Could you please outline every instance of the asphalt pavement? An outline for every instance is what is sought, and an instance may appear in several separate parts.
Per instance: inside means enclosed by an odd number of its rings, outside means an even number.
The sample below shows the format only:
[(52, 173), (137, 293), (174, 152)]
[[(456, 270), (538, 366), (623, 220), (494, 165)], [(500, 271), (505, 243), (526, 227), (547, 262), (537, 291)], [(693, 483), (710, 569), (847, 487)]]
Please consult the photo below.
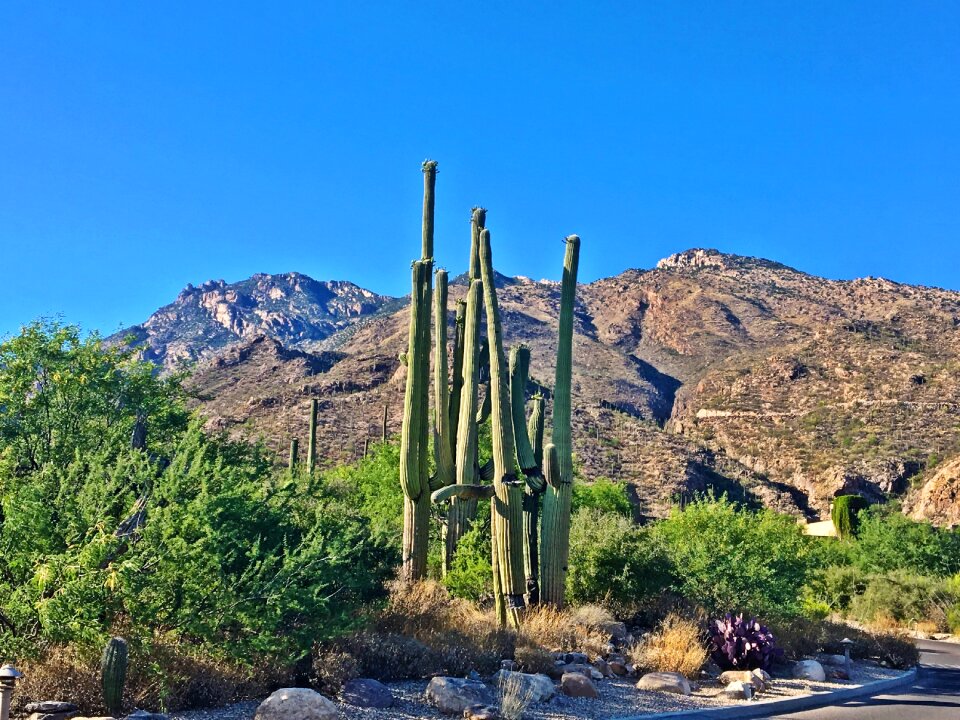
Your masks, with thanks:
[(921, 652), (919, 673), (916, 682), (911, 686), (895, 692), (852, 700), (838, 705), (799, 712), (764, 716), (771, 719), (796, 720), (960, 720), (960, 644), (930, 641), (918, 641), (917, 645)]

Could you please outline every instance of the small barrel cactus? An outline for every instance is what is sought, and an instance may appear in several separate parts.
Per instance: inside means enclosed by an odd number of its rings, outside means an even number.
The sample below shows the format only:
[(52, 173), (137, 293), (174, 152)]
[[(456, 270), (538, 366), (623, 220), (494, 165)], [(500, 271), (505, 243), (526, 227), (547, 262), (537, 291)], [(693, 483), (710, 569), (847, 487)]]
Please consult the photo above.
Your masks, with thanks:
[(113, 715), (117, 716), (121, 715), (126, 678), (128, 659), (128, 644), (123, 638), (115, 637), (109, 640), (104, 649), (101, 664), (101, 673), (103, 697), (105, 706)]

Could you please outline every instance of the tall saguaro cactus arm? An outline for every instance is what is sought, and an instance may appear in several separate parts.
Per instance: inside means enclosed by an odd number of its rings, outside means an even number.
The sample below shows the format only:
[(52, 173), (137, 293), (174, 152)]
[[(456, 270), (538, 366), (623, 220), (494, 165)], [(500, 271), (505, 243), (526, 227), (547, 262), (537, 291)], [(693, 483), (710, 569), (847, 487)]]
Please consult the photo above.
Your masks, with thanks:
[(422, 433), (428, 413), (428, 396), (425, 384), (428, 377), (423, 371), (424, 365), (429, 365), (429, 326), (424, 333), (424, 324), (429, 324), (429, 309), (425, 314), (423, 306), (427, 297), (426, 287), (430, 281), (430, 262), (415, 261), (412, 266), (412, 282), (405, 396), (400, 446), (400, 482), (404, 494), (403, 563), (402, 573), (405, 580), (412, 581), (424, 577), (426, 572), (429, 511), (428, 479), (423, 474), (423, 456), (428, 450)]
[(449, 390), (447, 368), (447, 313), (448, 279), (447, 272), (439, 268), (435, 274), (436, 282), (435, 303), (434, 394), (434, 450), (436, 465), (436, 475), (431, 484), (431, 491), (455, 482), (453, 450), (451, 442), (452, 431), (449, 413)]
[(433, 160), (425, 160), (422, 165), (422, 170), (424, 177), (422, 234), (422, 260), (432, 260), (434, 256), (434, 228), (435, 206), (435, 188), (438, 163)]
[[(541, 583), (542, 601), (559, 606), (563, 604), (569, 552), (570, 507), (573, 473), (571, 434), (571, 401), (573, 322), (580, 240), (578, 236), (572, 235), (567, 238), (562, 282), (553, 412), (553, 443), (557, 464), (556, 473), (547, 475), (548, 486), (544, 499), (542, 530)], [(551, 459), (546, 457), (548, 467)]]
[(492, 528), (496, 535), (494, 542), (496, 549), (502, 591), (513, 622), (519, 622), (518, 612), (522, 609), (525, 586), (523, 551), (523, 496), (522, 485), (515, 475), (515, 444), (508, 378), (508, 369), (503, 348), (503, 336), (495, 285), (489, 230), (485, 229), (480, 233), (480, 261), (483, 284), (490, 358), (490, 385), (495, 497), (493, 505)]
[(309, 423), (308, 456), (308, 470), (312, 472), (314, 470), (316, 462), (316, 445), (317, 427), (318, 405), (318, 400), (315, 398), (311, 400)]

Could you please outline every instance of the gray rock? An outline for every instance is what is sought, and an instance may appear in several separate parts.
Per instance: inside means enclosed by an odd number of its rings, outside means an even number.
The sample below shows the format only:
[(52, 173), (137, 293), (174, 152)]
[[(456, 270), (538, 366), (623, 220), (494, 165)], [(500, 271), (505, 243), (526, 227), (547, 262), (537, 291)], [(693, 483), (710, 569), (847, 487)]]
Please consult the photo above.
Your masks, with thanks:
[(148, 711), (140, 709), (136, 709), (134, 712), (126, 716), (123, 720), (169, 720), (169, 716), (161, 713), (152, 713)]
[(45, 701), (32, 702), (25, 705), (23, 710), (27, 713), (66, 713), (75, 712), (79, 710), (78, 706), (72, 703), (60, 701), (45, 700)]
[(473, 705), (464, 710), (463, 716), (464, 720), (499, 720), (500, 716), (498, 712), (495, 708), (485, 705)]
[(502, 670), (494, 675), (493, 680), (499, 687), (509, 681), (519, 682), (523, 695), (529, 695), (532, 703), (546, 702), (555, 695), (555, 687), (553, 681), (545, 674), (532, 674)]
[(614, 675), (621, 676), (625, 676), (629, 674), (626, 664), (618, 660), (612, 660), (608, 662), (608, 666), (610, 670)]
[(563, 658), (566, 664), (589, 664), (589, 657), (585, 653), (575, 652), (569, 652), (564, 654)]
[(793, 667), (793, 677), (800, 679), (805, 679), (818, 682), (823, 682), (826, 678), (825, 672), (823, 666), (815, 660), (803, 660), (795, 663)]
[(34, 712), (27, 716), (26, 720), (68, 720), (76, 714), (76, 711), (68, 711), (66, 712), (53, 713), (39, 712)]
[(593, 667), (600, 673), (602, 677), (610, 677), (613, 673), (609, 665), (606, 661), (601, 658), (597, 658), (593, 663)]
[(824, 665), (841, 666), (845, 665), (845, 656), (841, 654), (822, 654), (817, 656), (817, 661)]
[(688, 696), (692, 693), (688, 680), (681, 673), (667, 672), (653, 672), (643, 675), (637, 683), (636, 687), (641, 690), (664, 692), (668, 692)]
[(727, 698), (741, 700), (750, 700), (753, 694), (753, 684), (749, 682), (737, 681), (730, 682), (724, 690), (724, 694)]
[(394, 702), (393, 696), (388, 687), (376, 680), (367, 678), (349, 680), (344, 686), (339, 697), (345, 703), (358, 707), (381, 708), (387, 708), (392, 706)]
[(751, 671), (754, 677), (754, 685), (758, 679), (762, 683), (760, 689), (766, 689), (772, 682), (772, 676), (766, 671), (761, 668), (758, 668)]
[(336, 705), (326, 697), (312, 690), (304, 688), (285, 688), (276, 691), (263, 701), (257, 709), (253, 720), (338, 720), (338, 710)]
[(425, 692), (425, 698), (443, 713), (461, 716), (466, 709), (475, 705), (489, 705), (493, 703), (493, 698), (491, 692), (483, 683), (470, 680), (448, 677), (435, 677), (430, 680)]
[(599, 699), (599, 693), (590, 678), (579, 672), (570, 672), (564, 674), (561, 679), (561, 690), (566, 696), (581, 698)]

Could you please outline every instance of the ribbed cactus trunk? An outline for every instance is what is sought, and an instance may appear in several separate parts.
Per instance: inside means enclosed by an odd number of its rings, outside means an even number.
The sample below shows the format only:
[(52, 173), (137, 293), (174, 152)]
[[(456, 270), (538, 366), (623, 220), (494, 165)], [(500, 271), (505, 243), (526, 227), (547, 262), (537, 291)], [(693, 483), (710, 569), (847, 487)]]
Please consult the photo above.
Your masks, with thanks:
[[(459, 410), (455, 464), (455, 477), (457, 485), (471, 485), (477, 483), (477, 438), (475, 419), (477, 402), (480, 310), (482, 301), (482, 281), (473, 279), (467, 292), (465, 308), (465, 324), (463, 354), (463, 380)], [(476, 513), (477, 499), (455, 498), (450, 501), (447, 513), (444, 565), (448, 571), (453, 560), (459, 540), (467, 530)]]
[(317, 428), (318, 406), (318, 400), (315, 398), (311, 400), (309, 423), (308, 448), (308, 471), (313, 472), (316, 462), (316, 444)]
[(412, 286), (410, 310), (408, 349), (406, 357), (407, 369), (403, 419), (400, 446), (400, 481), (404, 495), (402, 561), (402, 578), (411, 583), (426, 576), (429, 512), (429, 480), (423, 472), (423, 457), (429, 451), (421, 432), (428, 414), (428, 390), (425, 383), (424, 365), (429, 365), (429, 309), (424, 310), (430, 276), (430, 262), (415, 261), (412, 267)]
[(483, 285), (490, 359), (490, 385), (495, 494), (491, 522), (499, 567), (499, 577), (509, 619), (512, 624), (519, 625), (520, 614), (524, 605), (525, 582), (523, 552), (523, 483), (516, 477), (515, 466), (516, 454), (507, 362), (503, 351), (503, 338), (495, 284), (489, 230), (485, 229), (480, 234), (480, 262)]
[(383, 409), (381, 431), (381, 441), (386, 444), (388, 432), (388, 405), (389, 404), (385, 403)]
[(540, 476), (528, 476), (524, 499), (524, 552), (527, 599), (528, 605), (536, 605), (540, 603), (539, 536), (539, 527), (541, 498), (546, 488), (546, 482), (542, 475), (544, 422), (544, 401), (542, 395), (536, 394), (532, 401), (532, 411), (527, 427), (527, 434), (532, 450), (536, 467), (540, 472)]
[[(561, 300), (553, 409), (553, 422), (552, 439), (557, 462), (556, 472), (546, 473), (547, 485), (543, 505), (541, 568), (541, 600), (559, 607), (563, 605), (569, 553), (570, 507), (572, 490), (573, 470), (571, 435), (571, 393), (572, 371), (573, 317), (576, 292), (580, 238), (574, 234), (567, 238), (561, 289)], [(550, 460), (545, 450), (546, 467), (552, 471)]]
[(299, 439), (291, 439), (288, 462), (288, 468), (292, 473), (295, 469), (298, 461), (299, 447)]
[(101, 661), (101, 679), (104, 704), (110, 713), (118, 717), (122, 714), (124, 689), (125, 688), (128, 660), (128, 648), (127, 643), (123, 638), (114, 637), (109, 640), (105, 646)]
[(435, 478), (431, 483), (432, 490), (455, 483), (454, 452), (455, 448), (449, 412), (450, 390), (448, 383), (447, 322), (448, 275), (444, 269), (438, 269), (435, 274), (436, 286), (435, 290), (434, 327), (435, 339), (434, 350), (434, 451), (436, 470)]
[[(456, 418), (455, 445), (455, 476), (457, 484), (470, 485), (478, 481), (477, 455), (478, 443), (477, 415), (480, 374), (480, 315), (483, 299), (483, 287), (480, 278), (479, 245), (481, 231), (485, 225), (486, 210), (478, 207), (473, 209), (471, 219), (471, 241), (468, 289), (465, 302), (458, 304), (458, 332), (454, 360), (454, 392), (459, 391), (451, 403), (451, 416)], [(477, 502), (475, 498), (454, 497), (448, 505), (444, 552), (444, 569), (448, 570), (453, 560), (459, 540), (469, 528), (476, 514)], [(462, 307), (462, 324), (459, 318)]]

